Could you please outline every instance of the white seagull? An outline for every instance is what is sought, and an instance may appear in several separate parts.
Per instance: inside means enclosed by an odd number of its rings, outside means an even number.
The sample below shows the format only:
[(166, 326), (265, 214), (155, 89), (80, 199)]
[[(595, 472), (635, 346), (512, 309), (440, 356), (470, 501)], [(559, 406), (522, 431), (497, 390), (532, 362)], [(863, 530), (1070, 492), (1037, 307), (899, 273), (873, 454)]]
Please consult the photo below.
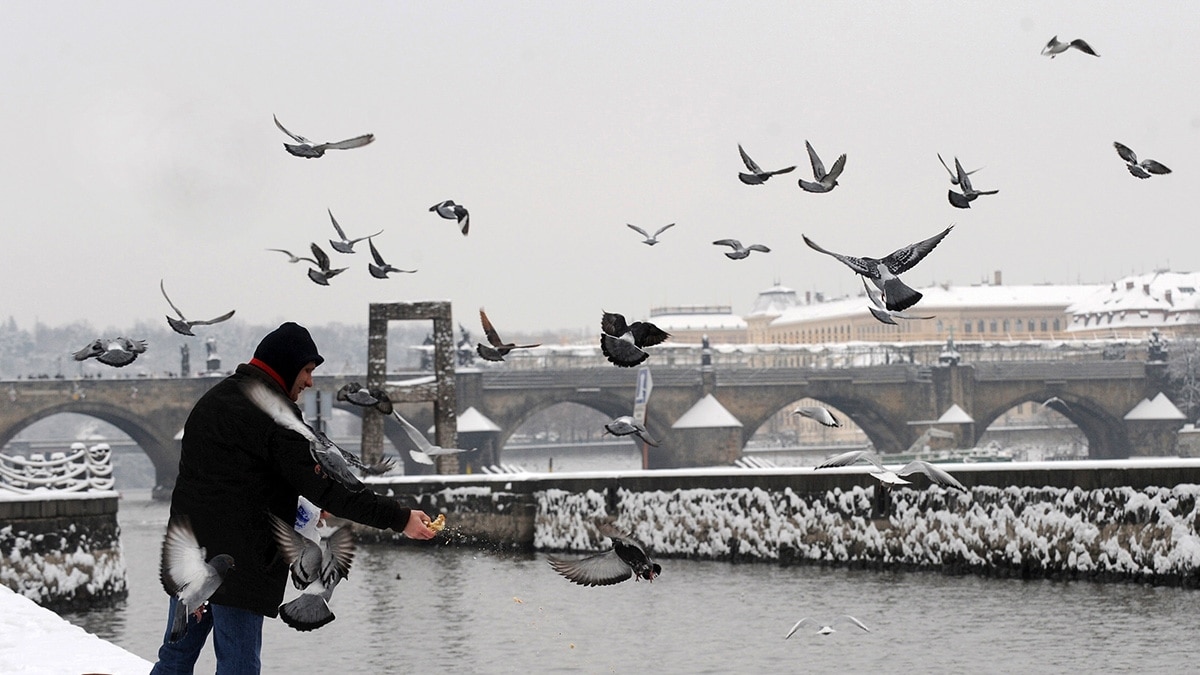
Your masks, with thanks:
[(1099, 56), (1088, 43), (1081, 39), (1075, 39), (1068, 42), (1060, 42), (1056, 35), (1048, 41), (1041, 51), (1041, 54), (1048, 56), (1052, 59), (1057, 55), (1063, 53), (1072, 47), (1086, 54), (1094, 56)]
[(374, 139), (374, 134), (367, 134), (341, 141), (316, 144), (304, 137), (294, 134), (285, 128), (273, 114), (276, 126), (287, 135), (298, 143), (296, 145), (284, 143), (285, 149), (292, 155), (308, 159), (322, 157), (327, 149), (348, 149), (357, 148), (371, 143)]
[(392, 415), (402, 426), (409, 438), (417, 448), (410, 449), (409, 453), (413, 460), (421, 464), (430, 465), (434, 463), (432, 458), (436, 456), (461, 453), (467, 450), (455, 448), (445, 448), (432, 444), (419, 430), (400, 415), (399, 411), (393, 410)]
[(738, 150), (743, 162), (750, 173), (743, 173), (739, 172), (738, 177), (744, 184), (751, 185), (759, 185), (767, 181), (771, 176), (788, 173), (792, 171), (797, 167), (794, 165), (783, 169), (770, 171), (763, 171), (757, 163), (749, 157), (739, 143)]
[(642, 235), (644, 239), (642, 243), (651, 246), (658, 244), (658, 236), (668, 229), (674, 226), (675, 223), (668, 224), (655, 231), (653, 235), (648, 234), (645, 230), (637, 226), (627, 223), (627, 227), (628, 227)]
[(871, 280), (874, 285), (882, 291), (886, 309), (894, 311), (902, 311), (917, 303), (922, 297), (921, 293), (903, 283), (898, 275), (912, 268), (931, 252), (955, 226), (951, 225), (941, 232), (925, 240), (900, 248), (880, 259), (865, 257), (846, 256), (824, 249), (803, 234), (803, 239), (810, 248), (833, 257), (849, 267), (855, 272)]
[(801, 406), (793, 410), (793, 414), (802, 416), (813, 420), (827, 427), (839, 427), (843, 426), (840, 420), (836, 417), (826, 408), (822, 406)]
[(799, 630), (802, 626), (809, 625), (815, 625), (819, 627), (815, 632), (816, 634), (827, 635), (837, 631), (832, 626), (848, 623), (866, 632), (870, 632), (869, 628), (859, 620), (852, 616), (848, 615), (843, 615), (831, 621), (829, 624), (824, 624), (817, 620), (810, 617), (805, 617), (795, 623), (785, 636), (785, 640), (789, 638)]
[(268, 251), (280, 252), (289, 257), (288, 263), (297, 263), (303, 261), (309, 262), (315, 265), (319, 264), (316, 259), (298, 256), (287, 250), (281, 249), (269, 248)]
[(1126, 161), (1128, 170), (1130, 174), (1140, 179), (1145, 179), (1149, 178), (1151, 174), (1163, 175), (1171, 173), (1171, 169), (1153, 159), (1149, 159), (1138, 161), (1136, 153), (1128, 147), (1118, 142), (1114, 142), (1114, 146), (1121, 158)]
[(967, 492), (965, 486), (947, 472), (934, 465), (922, 460), (914, 460), (895, 471), (887, 469), (882, 463), (878, 455), (868, 450), (856, 450), (837, 455), (816, 466), (815, 469), (847, 466), (862, 461), (872, 465), (879, 470), (869, 474), (888, 486), (911, 483), (900, 477), (921, 473), (925, 475), (934, 483), (944, 488), (952, 488)]
[(838, 185), (837, 180), (844, 169), (846, 158), (845, 154), (841, 154), (827, 173), (822, 162), (810, 143), (806, 140), (806, 145), (814, 175), (815, 183), (799, 178), (799, 186), (808, 192), (817, 193), (829, 192)]

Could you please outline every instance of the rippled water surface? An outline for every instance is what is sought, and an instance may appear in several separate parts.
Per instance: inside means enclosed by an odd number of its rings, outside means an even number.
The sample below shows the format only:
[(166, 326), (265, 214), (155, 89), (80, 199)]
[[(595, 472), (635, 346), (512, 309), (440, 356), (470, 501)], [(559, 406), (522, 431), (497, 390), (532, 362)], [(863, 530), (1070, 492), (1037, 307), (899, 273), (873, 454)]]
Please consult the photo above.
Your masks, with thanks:
[[(543, 555), (514, 555), (443, 546), (428, 547), (360, 546), (350, 578), (339, 586), (332, 602), (338, 620), (313, 633), (298, 633), (277, 620), (268, 620), (264, 627), (263, 672), (350, 673), (385, 672), (667, 672), (690, 673), (792, 672), (1183, 672), (1196, 667), (1191, 647), (1200, 621), (1200, 593), (1183, 589), (1067, 582), (996, 580), (918, 572), (896, 573), (662, 559), (663, 575), (653, 583), (630, 581), (607, 589), (573, 586), (550, 570)], [(168, 507), (134, 492), (120, 501), (122, 537), (129, 578), (129, 599), (117, 608), (67, 616), (70, 620), (152, 661), (164, 628), (167, 602), (158, 580), (157, 560)], [(870, 634), (846, 627), (826, 637), (804, 630), (784, 641), (785, 632), (801, 617), (832, 618), (851, 613), (871, 628)], [(211, 644), (196, 671), (213, 672)]]

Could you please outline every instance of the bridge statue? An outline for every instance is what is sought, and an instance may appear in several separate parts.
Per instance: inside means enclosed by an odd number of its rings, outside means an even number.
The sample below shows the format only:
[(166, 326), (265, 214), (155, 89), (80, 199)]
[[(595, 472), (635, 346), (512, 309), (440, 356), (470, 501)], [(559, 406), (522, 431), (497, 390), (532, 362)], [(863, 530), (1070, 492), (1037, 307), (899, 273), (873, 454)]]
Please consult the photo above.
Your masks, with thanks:
[(180, 377), (190, 377), (190, 349), (188, 343), (183, 343), (180, 348), (181, 361), (180, 372)]

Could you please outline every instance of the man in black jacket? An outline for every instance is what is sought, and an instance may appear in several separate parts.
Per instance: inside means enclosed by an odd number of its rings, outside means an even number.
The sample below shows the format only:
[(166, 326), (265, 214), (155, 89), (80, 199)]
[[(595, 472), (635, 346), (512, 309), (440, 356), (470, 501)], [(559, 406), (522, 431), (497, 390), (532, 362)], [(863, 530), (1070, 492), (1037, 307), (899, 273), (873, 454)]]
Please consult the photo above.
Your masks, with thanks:
[(264, 616), (276, 617), (284, 594), (289, 565), (279, 555), (268, 517), (269, 512), (288, 522), (294, 521), (300, 494), (336, 516), (381, 529), (391, 529), (416, 539), (431, 539), (436, 533), (425, 525), (430, 521), (426, 514), (366, 489), (355, 493), (324, 474), (310, 453), (308, 441), (296, 432), (281, 427), (244, 395), (242, 383), (256, 379), (295, 401), (312, 383), (312, 371), (324, 361), (306, 328), (289, 321), (264, 337), (251, 359), (201, 397), (185, 423), (179, 472), (172, 496), (171, 514), (189, 517), (197, 539), (209, 558), (222, 553), (231, 555), (234, 562), (201, 618), (191, 617), (185, 636), (173, 644), (165, 637), (153, 673), (190, 672), (212, 630), (219, 672), (256, 673), (260, 670), (261, 629)]

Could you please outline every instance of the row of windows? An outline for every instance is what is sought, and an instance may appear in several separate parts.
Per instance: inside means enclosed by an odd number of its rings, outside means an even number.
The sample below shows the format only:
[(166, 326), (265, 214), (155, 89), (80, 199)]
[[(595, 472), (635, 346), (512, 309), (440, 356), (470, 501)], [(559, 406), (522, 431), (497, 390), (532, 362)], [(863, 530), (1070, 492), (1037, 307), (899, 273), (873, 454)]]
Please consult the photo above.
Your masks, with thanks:
[[(1039, 332), (1043, 333), (1061, 331), (1063, 322), (1060, 317), (1033, 319), (999, 319), (964, 321), (960, 327), (963, 334), (1018, 334)], [(797, 330), (774, 334), (771, 341), (777, 343), (812, 343), (845, 341), (851, 339), (852, 327), (849, 323), (834, 326)], [(921, 331), (920, 322), (906, 322), (893, 326), (876, 323), (868, 325), (858, 325), (854, 331), (856, 337), (879, 336), (899, 333), (911, 333)], [(946, 325), (940, 318), (935, 325), (935, 332), (940, 335), (946, 330)]]
[(970, 321), (963, 322), (963, 333), (982, 333), (986, 332), (995, 333), (1004, 333), (1015, 332), (1019, 333), (1030, 332), (1046, 332), (1052, 329), (1055, 333), (1061, 330), (1061, 322), (1060, 318), (1049, 319), (1043, 318), (1039, 320), (1031, 319), (1027, 320), (1019, 319), (1011, 321), (1007, 319), (1000, 321), (993, 319), (987, 322), (978, 319), (974, 324)]

